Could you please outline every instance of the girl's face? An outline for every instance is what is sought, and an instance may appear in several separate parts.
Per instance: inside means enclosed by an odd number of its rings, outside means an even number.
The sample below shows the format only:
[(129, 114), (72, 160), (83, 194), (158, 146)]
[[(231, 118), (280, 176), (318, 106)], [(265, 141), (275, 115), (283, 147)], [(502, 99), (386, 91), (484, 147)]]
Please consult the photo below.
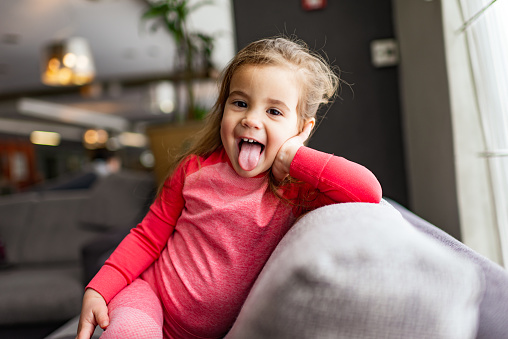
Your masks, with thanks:
[(270, 169), (280, 148), (285, 141), (298, 134), (298, 118), (297, 107), (300, 91), (299, 83), (294, 71), (286, 67), (266, 65), (244, 65), (235, 71), (231, 80), (229, 95), (227, 99), (221, 124), (221, 137), (222, 143), (235, 170), (241, 177), (253, 177)]

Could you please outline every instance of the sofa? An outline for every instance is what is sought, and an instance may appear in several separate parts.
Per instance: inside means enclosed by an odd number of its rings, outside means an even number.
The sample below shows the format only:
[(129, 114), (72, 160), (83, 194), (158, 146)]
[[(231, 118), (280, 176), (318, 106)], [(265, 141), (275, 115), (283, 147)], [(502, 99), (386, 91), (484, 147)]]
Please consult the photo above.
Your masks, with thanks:
[(0, 241), (3, 248), (0, 267), (0, 326), (7, 326), (17, 325), (21, 327), (35, 324), (64, 322), (73, 317), (80, 311), (83, 292), (88, 277), (94, 273), (86, 271), (82, 254), (84, 248), (114, 234), (124, 232), (135, 225), (146, 212), (154, 193), (154, 180), (150, 174), (127, 171), (120, 172), (103, 177), (99, 177), (89, 180), (90, 176), (86, 175), (89, 188), (66, 185), (52, 185), (45, 188), (39, 187), (34, 191), (21, 193), (0, 197)]
[[(289, 338), (316, 339), (341, 338), (347, 339), (388, 338), (437, 339), (466, 339), (470, 338), (493, 339), (508, 338), (508, 274), (503, 268), (477, 253), (392, 200), (387, 199), (378, 204), (352, 203), (325, 206), (309, 213), (295, 223), (276, 248), (255, 283), (236, 321), (225, 339), (282, 339)], [(45, 339), (70, 339), (75, 337), (78, 320), (78, 315)], [(103, 330), (97, 329), (93, 337), (98, 338)]]

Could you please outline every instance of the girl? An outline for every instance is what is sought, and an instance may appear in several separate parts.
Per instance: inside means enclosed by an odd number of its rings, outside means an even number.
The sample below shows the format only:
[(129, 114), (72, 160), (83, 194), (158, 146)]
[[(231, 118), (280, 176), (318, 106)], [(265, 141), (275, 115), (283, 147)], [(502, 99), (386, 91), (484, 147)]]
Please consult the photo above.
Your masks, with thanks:
[(303, 145), (314, 126), (318, 107), (333, 98), (339, 82), (338, 78), (324, 60), (301, 43), (282, 38), (273, 38), (252, 43), (239, 52), (223, 73), (219, 96), (200, 138), (190, 151), (178, 161), (145, 218), (122, 242), (86, 288), (78, 330), (78, 339), (90, 338), (96, 325), (107, 328), (101, 338), (222, 338), (233, 323), (256, 278), (272, 251), (297, 218), (307, 211), (329, 204), (340, 202), (380, 202), (382, 189), (373, 174), (365, 168), (342, 158), (310, 149)]

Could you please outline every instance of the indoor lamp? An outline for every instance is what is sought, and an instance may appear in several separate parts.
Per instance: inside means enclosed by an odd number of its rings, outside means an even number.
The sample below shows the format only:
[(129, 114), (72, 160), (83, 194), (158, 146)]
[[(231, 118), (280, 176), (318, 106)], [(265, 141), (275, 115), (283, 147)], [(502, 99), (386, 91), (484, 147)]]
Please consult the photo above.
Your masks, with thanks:
[(52, 86), (62, 86), (83, 85), (91, 82), (95, 75), (95, 69), (93, 60), (89, 46), (87, 42), (84, 38), (76, 37), (65, 40), (52, 43), (45, 48), (42, 63), (42, 70), (41, 79), (44, 84)]

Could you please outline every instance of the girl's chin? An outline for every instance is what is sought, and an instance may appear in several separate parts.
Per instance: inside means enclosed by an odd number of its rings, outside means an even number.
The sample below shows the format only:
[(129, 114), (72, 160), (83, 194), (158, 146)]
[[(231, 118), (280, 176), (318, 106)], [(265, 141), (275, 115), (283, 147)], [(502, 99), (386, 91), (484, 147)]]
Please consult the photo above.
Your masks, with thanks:
[(264, 169), (264, 168), (258, 165), (254, 169), (250, 170), (245, 170), (240, 167), (238, 163), (237, 163), (234, 169), (237, 174), (242, 177), (249, 178), (256, 177), (264, 175), (268, 172), (269, 168), (268, 169)]
[(250, 171), (246, 171), (242, 169), (238, 170), (236, 170), (236, 172), (239, 176), (247, 178), (250, 178), (255, 177), (260, 174), (260, 172), (255, 170), (255, 169)]

